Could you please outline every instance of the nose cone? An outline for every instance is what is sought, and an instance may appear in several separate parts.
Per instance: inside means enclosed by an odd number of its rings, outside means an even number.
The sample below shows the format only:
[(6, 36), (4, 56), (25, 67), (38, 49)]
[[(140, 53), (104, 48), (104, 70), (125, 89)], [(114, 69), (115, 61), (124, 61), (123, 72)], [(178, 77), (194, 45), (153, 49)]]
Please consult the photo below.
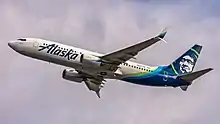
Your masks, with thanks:
[(9, 41), (8, 44), (9, 47), (18, 52), (19, 48), (19, 43), (18, 45), (17, 41)]
[(9, 41), (8, 44), (8, 46), (12, 48), (13, 50), (15, 47), (15, 41)]

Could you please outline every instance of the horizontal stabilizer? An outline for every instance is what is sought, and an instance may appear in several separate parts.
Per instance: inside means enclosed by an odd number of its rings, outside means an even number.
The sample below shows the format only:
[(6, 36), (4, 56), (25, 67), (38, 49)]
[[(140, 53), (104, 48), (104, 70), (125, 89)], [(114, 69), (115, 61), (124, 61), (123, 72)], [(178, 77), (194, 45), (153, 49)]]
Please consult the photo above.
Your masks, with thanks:
[(194, 72), (179, 76), (178, 77), (183, 80), (190, 83), (194, 80), (207, 73), (212, 70), (213, 70), (213, 68), (210, 68), (206, 69)]

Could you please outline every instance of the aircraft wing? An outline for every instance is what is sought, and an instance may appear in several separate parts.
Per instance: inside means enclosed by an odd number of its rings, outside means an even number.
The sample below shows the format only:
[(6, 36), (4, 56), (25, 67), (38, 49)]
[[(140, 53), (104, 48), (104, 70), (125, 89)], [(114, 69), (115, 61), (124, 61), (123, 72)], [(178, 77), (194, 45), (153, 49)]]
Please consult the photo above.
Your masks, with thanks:
[(166, 41), (163, 39), (167, 32), (165, 28), (158, 36), (152, 38), (136, 44), (132, 46), (119, 50), (109, 54), (105, 55), (99, 58), (101, 58), (101, 59), (106, 61), (110, 64), (115, 64), (113, 65), (117, 66), (126, 61), (132, 58), (138, 54), (138, 52), (139, 52), (148, 47), (152, 45), (161, 40)]

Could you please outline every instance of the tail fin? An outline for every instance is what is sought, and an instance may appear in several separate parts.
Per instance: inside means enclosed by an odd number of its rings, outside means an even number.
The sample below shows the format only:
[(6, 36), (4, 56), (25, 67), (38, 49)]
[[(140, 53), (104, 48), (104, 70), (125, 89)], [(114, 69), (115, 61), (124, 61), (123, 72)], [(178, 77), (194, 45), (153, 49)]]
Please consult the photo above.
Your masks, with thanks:
[(167, 67), (167, 71), (171, 73), (169, 74), (176, 75), (181, 75), (183, 74), (192, 72), (196, 63), (202, 48), (202, 46), (196, 44), (187, 51), (181, 56), (171, 64)]
[(190, 84), (192, 84), (193, 80), (197, 79), (198, 78), (212, 70), (213, 70), (213, 68), (210, 68), (206, 69), (194, 72), (187, 74), (182, 75), (177, 77), (181, 79), (184, 81), (189, 83), (189, 85), (186, 85), (180, 86), (180, 88), (184, 91), (186, 91), (188, 87)]

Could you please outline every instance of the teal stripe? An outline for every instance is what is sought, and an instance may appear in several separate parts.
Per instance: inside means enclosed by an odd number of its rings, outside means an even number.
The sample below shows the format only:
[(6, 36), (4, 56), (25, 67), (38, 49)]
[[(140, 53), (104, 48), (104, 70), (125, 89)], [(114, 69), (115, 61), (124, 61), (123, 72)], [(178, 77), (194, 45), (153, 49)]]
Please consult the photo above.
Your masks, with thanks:
[(163, 71), (163, 67), (159, 66), (157, 69), (152, 72), (144, 74), (145, 75), (134, 76), (136, 75), (128, 75), (123, 78), (124, 79), (142, 79), (151, 77), (155, 75), (159, 74), (159, 71), (160, 73), (162, 69)]

